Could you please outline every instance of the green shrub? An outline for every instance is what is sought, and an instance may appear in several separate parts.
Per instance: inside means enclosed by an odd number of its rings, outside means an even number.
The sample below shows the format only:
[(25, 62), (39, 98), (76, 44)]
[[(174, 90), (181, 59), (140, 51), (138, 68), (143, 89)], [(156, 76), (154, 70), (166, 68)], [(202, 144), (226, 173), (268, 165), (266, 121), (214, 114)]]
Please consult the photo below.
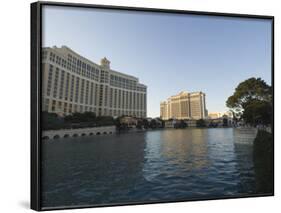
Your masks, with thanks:
[(256, 181), (256, 189), (257, 193), (268, 193), (272, 194), (273, 192), (274, 180), (274, 161), (273, 138), (272, 134), (265, 131), (263, 131), (259, 130), (257, 135), (254, 141), (254, 148), (253, 153)]

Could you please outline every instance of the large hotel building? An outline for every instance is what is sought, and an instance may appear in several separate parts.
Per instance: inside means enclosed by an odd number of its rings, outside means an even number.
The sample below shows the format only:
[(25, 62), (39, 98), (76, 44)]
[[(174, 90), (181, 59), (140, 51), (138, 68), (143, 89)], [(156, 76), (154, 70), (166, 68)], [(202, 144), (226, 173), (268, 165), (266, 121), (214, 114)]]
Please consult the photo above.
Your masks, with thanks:
[(105, 58), (102, 59), (99, 65), (87, 59), (76, 53), (66, 46), (59, 47), (43, 47), (42, 54), (42, 110), (65, 115), (75, 112), (84, 112), (88, 111), (93, 112), (100, 116), (118, 116), (127, 115), (139, 117), (146, 117), (147, 109), (147, 87), (139, 82), (138, 78), (122, 73), (110, 69), (110, 62)]
[(169, 97), (167, 101), (164, 101), (160, 103), (160, 115), (161, 119), (165, 120), (174, 119), (202, 119), (206, 118), (208, 114), (207, 112), (205, 98), (205, 93), (201, 92), (190, 92), (192, 93), (184, 92), (179, 93), (179, 94)]

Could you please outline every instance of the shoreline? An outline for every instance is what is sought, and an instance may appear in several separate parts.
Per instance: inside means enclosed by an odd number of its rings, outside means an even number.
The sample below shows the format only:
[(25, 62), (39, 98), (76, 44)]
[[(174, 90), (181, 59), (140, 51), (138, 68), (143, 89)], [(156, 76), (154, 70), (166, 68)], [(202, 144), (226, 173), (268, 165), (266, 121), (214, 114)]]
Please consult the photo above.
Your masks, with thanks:
[(113, 135), (114, 134), (119, 135), (137, 133), (141, 133), (145, 132), (170, 130), (174, 130), (195, 129), (218, 129), (235, 128), (233, 127), (197, 127), (175, 128), (171, 128), (169, 127), (165, 128), (143, 129), (135, 129), (137, 128), (126, 130), (122, 130), (120, 131), (116, 130), (116, 126), (102, 126), (100, 127), (83, 128), (71, 129), (49, 130), (43, 130), (42, 133), (42, 139), (43, 141), (54, 140), (64, 138), (82, 137), (89, 136)]

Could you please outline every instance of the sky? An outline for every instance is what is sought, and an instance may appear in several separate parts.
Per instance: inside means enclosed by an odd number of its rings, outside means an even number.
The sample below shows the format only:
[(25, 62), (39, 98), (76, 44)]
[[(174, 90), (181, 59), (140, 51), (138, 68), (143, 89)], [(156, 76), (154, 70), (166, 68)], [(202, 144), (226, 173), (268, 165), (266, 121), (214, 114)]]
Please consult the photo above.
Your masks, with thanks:
[(194, 92), (201, 91), (206, 94), (206, 107), (209, 112), (224, 112), (228, 110), (225, 104), (227, 98), (231, 96), (239, 83), (251, 77), (260, 77), (271, 86), (271, 20), (206, 16), (198, 15), (175, 14), (97, 9), (51, 6), (43, 6), (42, 46), (48, 47), (65, 45), (84, 57), (99, 64), (101, 58), (106, 57), (111, 61), (111, 69), (137, 77), (141, 83), (147, 85), (147, 117), (156, 117), (160, 116), (160, 102), (165, 100), (172, 95), (175, 95), (182, 91)]

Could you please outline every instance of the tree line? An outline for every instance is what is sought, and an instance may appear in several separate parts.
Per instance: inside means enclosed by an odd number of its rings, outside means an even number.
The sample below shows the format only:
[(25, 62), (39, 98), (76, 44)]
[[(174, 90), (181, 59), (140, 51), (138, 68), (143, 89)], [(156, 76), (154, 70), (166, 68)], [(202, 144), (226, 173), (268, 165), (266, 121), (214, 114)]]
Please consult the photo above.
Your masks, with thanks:
[(238, 121), (242, 121), (247, 124), (254, 126), (261, 125), (270, 125), (272, 122), (273, 105), (272, 102), (272, 87), (268, 85), (265, 81), (260, 78), (256, 78), (252, 77), (242, 82), (236, 87), (233, 95), (228, 98), (226, 102), (226, 106), (230, 108), (233, 114), (234, 120)]

